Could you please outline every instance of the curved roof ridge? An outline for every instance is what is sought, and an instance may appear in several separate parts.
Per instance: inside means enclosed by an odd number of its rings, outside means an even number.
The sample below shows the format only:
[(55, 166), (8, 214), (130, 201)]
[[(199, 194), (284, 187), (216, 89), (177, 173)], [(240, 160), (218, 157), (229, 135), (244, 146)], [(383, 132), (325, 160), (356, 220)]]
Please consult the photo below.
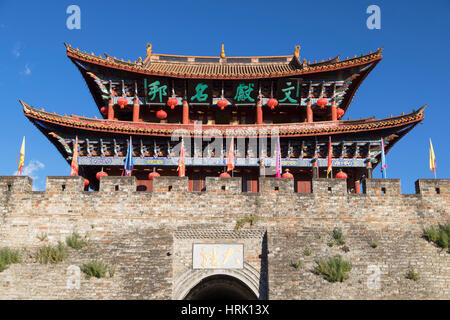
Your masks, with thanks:
[[(301, 62), (298, 55), (249, 57), (208, 57), (154, 54), (150, 51), (144, 61), (140, 56), (137, 61), (131, 62), (130, 60), (126, 61), (111, 56), (105, 53), (105, 57), (97, 56), (93, 53), (88, 53), (74, 48), (69, 44), (64, 43), (66, 47), (68, 57), (74, 59), (118, 69), (122, 69), (145, 74), (153, 74), (159, 76), (200, 78), (198, 77), (215, 78), (234, 78), (238, 77), (251, 78), (292, 76), (300, 75), (304, 73), (308, 73), (328, 71), (350, 67), (354, 65), (367, 64), (381, 59), (382, 48), (364, 55), (356, 56), (341, 61), (339, 55), (334, 58), (311, 63), (305, 59)], [(235, 74), (229, 67), (236, 65), (252, 66), (251, 71), (243, 74)], [(210, 73), (206, 74), (198, 71), (205, 66), (215, 66)], [(271, 66), (281, 67), (280, 71), (273, 73)], [(182, 70), (185, 66), (189, 67), (189, 74)], [(165, 65), (168, 68), (160, 68)], [(225, 73), (220, 71), (224, 69)]]
[[(271, 127), (278, 127), (282, 136), (288, 135), (333, 134), (338, 134), (344, 132), (352, 132), (382, 129), (388, 127), (394, 127), (405, 124), (418, 122), (424, 119), (425, 106), (416, 111), (398, 116), (376, 120), (372, 118), (355, 120), (349, 120), (329, 121), (309, 123), (288, 123), (257, 125), (250, 124), (242, 125), (204, 125), (205, 130), (212, 129), (231, 129), (237, 131), (252, 132), (260, 127), (270, 128)], [(22, 104), (24, 114), (28, 117), (65, 126), (71, 126), (81, 128), (88, 130), (95, 130), (111, 132), (125, 132), (134, 134), (155, 135), (164, 135), (169, 134), (174, 130), (178, 128), (194, 132), (194, 125), (187, 125), (168, 123), (163, 124), (159, 123), (136, 122), (108, 120), (76, 116), (63, 116), (37, 109), (30, 106), (21, 100), (18, 101)]]

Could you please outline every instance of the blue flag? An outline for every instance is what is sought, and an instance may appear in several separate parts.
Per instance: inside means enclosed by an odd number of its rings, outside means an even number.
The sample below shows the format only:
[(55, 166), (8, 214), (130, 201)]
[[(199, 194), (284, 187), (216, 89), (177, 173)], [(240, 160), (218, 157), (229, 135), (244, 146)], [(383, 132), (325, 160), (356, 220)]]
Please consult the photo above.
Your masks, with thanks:
[(383, 137), (381, 140), (381, 166), (382, 178), (385, 179), (386, 179), (386, 171), (387, 167), (385, 155), (385, 147)]
[(129, 143), (126, 157), (124, 165), (124, 171), (126, 176), (131, 176), (131, 175), (133, 168), (134, 163), (133, 158), (133, 154), (132, 139), (130, 135), (130, 139)]

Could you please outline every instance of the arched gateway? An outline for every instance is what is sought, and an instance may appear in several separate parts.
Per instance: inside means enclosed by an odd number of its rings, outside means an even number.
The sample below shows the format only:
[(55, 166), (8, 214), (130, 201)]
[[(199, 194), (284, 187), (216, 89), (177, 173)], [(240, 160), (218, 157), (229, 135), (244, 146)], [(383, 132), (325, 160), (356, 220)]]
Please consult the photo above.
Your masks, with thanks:
[(264, 299), (265, 295), (260, 287), (260, 273), (250, 265), (245, 263), (243, 269), (237, 270), (189, 270), (182, 274), (174, 284), (173, 291), (173, 298), (179, 300), (209, 300), (222, 299), (245, 300)]
[(227, 275), (214, 275), (203, 279), (187, 293), (184, 299), (187, 300), (255, 300), (258, 298), (253, 291), (244, 283), (238, 279)]

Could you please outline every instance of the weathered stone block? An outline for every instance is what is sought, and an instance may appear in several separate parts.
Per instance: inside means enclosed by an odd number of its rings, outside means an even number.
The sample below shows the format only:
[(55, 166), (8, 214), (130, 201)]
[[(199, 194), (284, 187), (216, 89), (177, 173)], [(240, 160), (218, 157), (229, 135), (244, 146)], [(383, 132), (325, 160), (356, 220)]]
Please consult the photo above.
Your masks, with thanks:
[(179, 192), (188, 191), (188, 177), (166, 176), (162, 176), (158, 177), (154, 177), (153, 182), (153, 191), (154, 193), (161, 192)]
[(100, 186), (99, 190), (103, 192), (136, 192), (136, 177), (132, 176), (114, 177), (116, 176), (106, 176), (100, 178)]
[(84, 190), (84, 178), (80, 176), (48, 176), (46, 182), (46, 192), (80, 192)]
[(367, 194), (372, 195), (387, 195), (391, 196), (396, 195), (401, 195), (401, 186), (400, 179), (365, 179), (365, 190)]
[(242, 181), (241, 177), (222, 178), (218, 177), (206, 177), (205, 182), (206, 192), (223, 192), (227, 193), (236, 194), (241, 193), (241, 189)]
[(342, 195), (347, 194), (347, 181), (344, 179), (333, 179), (320, 178), (312, 180), (312, 193), (314, 194), (323, 196), (328, 195)]

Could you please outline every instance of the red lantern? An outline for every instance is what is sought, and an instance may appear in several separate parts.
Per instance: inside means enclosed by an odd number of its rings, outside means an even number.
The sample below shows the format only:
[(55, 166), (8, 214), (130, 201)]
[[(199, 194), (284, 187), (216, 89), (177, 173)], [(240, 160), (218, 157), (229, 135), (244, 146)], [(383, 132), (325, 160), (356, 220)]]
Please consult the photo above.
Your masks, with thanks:
[(85, 179), (84, 181), (84, 185), (85, 187), (89, 186), (90, 183), (88, 179)]
[(174, 107), (178, 105), (178, 100), (175, 98), (169, 98), (167, 102), (167, 105), (172, 109), (176, 108)]
[(117, 102), (117, 103), (120, 107), (122, 110), (127, 104), (128, 106), (128, 100), (126, 98), (122, 97), (118, 99)]
[(163, 120), (161, 119), (165, 119), (167, 118), (167, 114), (164, 110), (160, 109), (162, 110), (157, 111), (156, 116), (158, 119)]
[(346, 112), (341, 108), (337, 108), (337, 114), (339, 120), (344, 114)]
[(105, 107), (101, 107), (100, 111), (102, 115), (105, 115), (107, 112), (107, 108)]
[(278, 100), (273, 98), (272, 98), (268, 100), (267, 104), (271, 109), (272, 111), (278, 104)]
[(220, 174), (219, 177), (222, 178), (230, 178), (231, 176), (226, 172), (224, 172)]
[(154, 177), (158, 177), (161, 175), (155, 171), (154, 171), (150, 173), (149, 174), (148, 176), (149, 180), (153, 180)]
[(228, 101), (224, 99), (220, 99), (217, 103), (217, 105), (221, 110), (225, 110), (223, 109), (228, 105)]
[(347, 179), (347, 177), (348, 177), (346, 173), (341, 170), (341, 171), (336, 174), (336, 178), (341, 179)]
[(105, 172), (103, 171), (101, 171), (97, 173), (96, 176), (97, 180), (100, 180), (101, 177), (107, 176), (109, 175)]
[(286, 169), (286, 172), (282, 174), (282, 178), (293, 178), (293, 176), (289, 171), (289, 169)]
[(316, 104), (322, 109), (328, 104), (328, 101), (326, 99), (322, 98), (321, 98), (317, 100)]

